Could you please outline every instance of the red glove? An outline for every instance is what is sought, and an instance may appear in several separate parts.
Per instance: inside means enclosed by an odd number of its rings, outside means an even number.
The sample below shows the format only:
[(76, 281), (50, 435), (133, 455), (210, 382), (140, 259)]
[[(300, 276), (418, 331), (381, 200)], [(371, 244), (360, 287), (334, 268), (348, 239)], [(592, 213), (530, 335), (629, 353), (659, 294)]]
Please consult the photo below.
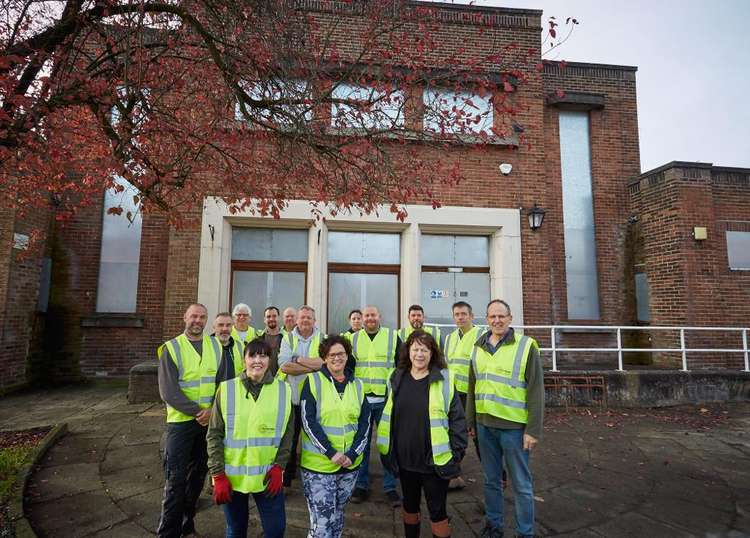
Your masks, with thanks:
[(218, 505), (229, 503), (231, 499), (232, 489), (232, 485), (225, 474), (222, 473), (213, 477), (213, 501)]
[(267, 495), (274, 496), (280, 493), (283, 488), (283, 471), (282, 467), (275, 463), (266, 474), (264, 483), (266, 486)]

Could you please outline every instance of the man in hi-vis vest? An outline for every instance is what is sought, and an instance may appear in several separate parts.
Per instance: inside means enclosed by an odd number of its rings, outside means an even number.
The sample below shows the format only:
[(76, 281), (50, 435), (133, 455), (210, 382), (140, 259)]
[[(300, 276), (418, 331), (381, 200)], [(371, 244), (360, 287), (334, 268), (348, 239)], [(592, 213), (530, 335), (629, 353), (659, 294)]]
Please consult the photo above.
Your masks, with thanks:
[(421, 330), (431, 335), (435, 340), (439, 347), (442, 347), (441, 335), (439, 327), (431, 325), (425, 326), (424, 324), (425, 318), (423, 306), (416, 304), (409, 306), (408, 315), (408, 319), (409, 325), (403, 328), (399, 332), (399, 337), (402, 342), (405, 342), (409, 335), (416, 330)]
[(324, 362), (319, 356), (319, 348), (320, 342), (324, 337), (316, 326), (315, 310), (307, 305), (302, 305), (297, 311), (296, 326), (282, 338), (278, 359), (279, 371), (278, 376), (290, 385), (293, 408), (294, 434), (289, 461), (286, 466), (284, 477), (284, 487), (290, 487), (296, 476), (297, 466), (297, 450), (301, 428), (300, 394), (301, 386), (308, 374), (320, 370)]
[(472, 351), (467, 398), (467, 419), (469, 435), (478, 437), (482, 466), (485, 477), (485, 499), (486, 525), (480, 536), (490, 538), (502, 538), (504, 530), (502, 472), (504, 462), (509, 475), (514, 494), (516, 536), (529, 537), (534, 536), (534, 502), (532, 476), (529, 467), (529, 456), (541, 437), (544, 406), (544, 383), (542, 366), (537, 342), (528, 336), (516, 334), (510, 326), (512, 319), (509, 304), (496, 298), (487, 305), (487, 321), (490, 329), (476, 343)]
[[(371, 407), (371, 420), (374, 426), (368, 431), (368, 439), (351, 501), (355, 503), (362, 503), (369, 495), (369, 467), (370, 439), (373, 431), (380, 422), (385, 405), (385, 400), (387, 381), (395, 367), (401, 342), (397, 335), (397, 330), (381, 327), (379, 310), (374, 306), (366, 306), (363, 310), (363, 328), (351, 335), (352, 350), (356, 361), (355, 377), (361, 381), (365, 395)], [(383, 488), (393, 507), (401, 506), (401, 498), (396, 489), (396, 480), (390, 470), (383, 468)]]
[(183, 333), (160, 346), (157, 352), (159, 357), (158, 378), (160, 395), (166, 404), (167, 414), (165, 457), (164, 467), (166, 476), (161, 515), (157, 536), (164, 538), (176, 538), (195, 532), (194, 519), (197, 501), (204, 484), (207, 472), (206, 432), (218, 383), (217, 377), (222, 355), (222, 346), (218, 339), (203, 334), (207, 319), (207, 308), (201, 304), (191, 304), (184, 315), (185, 328)]

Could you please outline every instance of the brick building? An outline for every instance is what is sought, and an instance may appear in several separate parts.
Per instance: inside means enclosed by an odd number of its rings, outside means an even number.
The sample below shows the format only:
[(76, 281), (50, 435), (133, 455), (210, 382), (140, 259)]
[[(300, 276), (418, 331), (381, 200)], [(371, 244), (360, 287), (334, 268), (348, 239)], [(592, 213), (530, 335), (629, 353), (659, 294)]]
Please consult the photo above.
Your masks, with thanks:
[[(637, 322), (636, 285), (645, 275), (650, 287), (651, 323), (713, 323), (725, 320), (710, 303), (719, 288), (738, 305), (733, 323), (747, 319), (748, 274), (727, 269), (723, 231), (750, 232), (747, 172), (676, 163), (640, 176), (635, 77), (635, 67), (549, 62), (539, 71), (531, 69), (517, 96), (526, 106), (519, 118), (529, 145), (518, 147), (501, 139), (484, 147), (480, 153), (457, 146), (448, 159), (459, 159), (466, 181), (439, 193), (443, 208), (412, 204), (406, 221), (399, 222), (386, 211), (379, 216), (339, 215), (320, 221), (311, 217), (308, 202), (293, 197), (279, 220), (231, 213), (216, 197), (208, 196), (190, 218), (191, 225), (177, 229), (151, 214), (129, 227), (106, 216), (107, 195), (64, 227), (49, 225), (43, 257), (23, 256), (23, 237), (34, 228), (47, 228), (43, 215), (38, 222), (20, 222), (10, 213), (0, 213), (0, 246), (11, 254), (0, 261), (0, 295), (6, 305), (0, 315), (3, 387), (30, 380), (125, 375), (133, 364), (153, 359), (156, 344), (182, 330), (182, 315), (189, 302), (204, 302), (212, 315), (242, 300), (253, 307), (254, 326), (261, 326), (262, 307), (310, 304), (316, 309), (319, 325), (328, 332), (343, 329), (348, 309), (375, 302), (382, 310), (386, 325), (403, 325), (409, 304), (423, 303), (428, 321), (449, 323), (451, 303), (462, 298), (473, 304), (480, 320), (489, 297), (503, 297), (513, 306), (514, 324), (632, 324)], [(467, 35), (518, 43), (520, 48), (539, 48), (542, 11), (436, 4), (442, 28), (435, 40), (447, 49)], [(526, 218), (534, 203), (547, 211), (542, 228), (532, 232)], [(685, 236), (685, 225), (709, 228), (708, 240), (696, 243)], [(561, 340), (602, 338), (579, 333), (559, 335)], [(672, 270), (686, 261), (679, 276)], [(708, 273), (714, 281), (708, 287), (704, 282)]]

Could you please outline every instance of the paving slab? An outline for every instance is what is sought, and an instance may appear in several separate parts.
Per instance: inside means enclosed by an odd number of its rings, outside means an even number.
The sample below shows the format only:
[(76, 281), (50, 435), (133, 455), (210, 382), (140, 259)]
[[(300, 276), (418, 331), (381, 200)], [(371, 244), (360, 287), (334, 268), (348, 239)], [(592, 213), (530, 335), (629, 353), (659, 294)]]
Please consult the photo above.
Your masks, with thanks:
[[(549, 412), (543, 441), (530, 459), (535, 482), (538, 535), (590, 537), (750, 536), (750, 404), (728, 404), (712, 407), (707, 415), (724, 417), (711, 422), (698, 408), (648, 411), (618, 412), (554, 409)], [(53, 448), (31, 479), (26, 507), (29, 519), (41, 537), (111, 536), (128, 538), (154, 535), (158, 523), (163, 486), (163, 473), (159, 450), (165, 416), (163, 406), (145, 404), (131, 407), (124, 403), (125, 389), (90, 387), (56, 389), (53, 396), (31, 393), (0, 400), (0, 428), (12, 424), (48, 424), (64, 419), (71, 425), (70, 433)], [(382, 472), (376, 450), (372, 452), (371, 498), (367, 503), (347, 507), (344, 537), (360, 538), (404, 536), (399, 511), (391, 508), (381, 490)], [(462, 468), (468, 486), (462, 491), (449, 493), (448, 507), (455, 537), (476, 537), (484, 525), (483, 474), (474, 450), (470, 448)], [(308, 510), (297, 479), (286, 502), (288, 538), (307, 536)], [(203, 537), (219, 537), (224, 535), (224, 516), (205, 490), (199, 502), (196, 524)], [(510, 487), (505, 494), (505, 535), (514, 534), (512, 494)], [(250, 508), (250, 536), (262, 535), (255, 507)], [(426, 506), (422, 506), (422, 535), (431, 535)]]
[(52, 502), (43, 502), (31, 505), (29, 516), (33, 527), (40, 538), (76, 538), (86, 536), (98, 531), (104, 531), (113, 527), (118, 524), (129, 520), (130, 516), (120, 510), (103, 490), (99, 489), (91, 492), (59, 498)]

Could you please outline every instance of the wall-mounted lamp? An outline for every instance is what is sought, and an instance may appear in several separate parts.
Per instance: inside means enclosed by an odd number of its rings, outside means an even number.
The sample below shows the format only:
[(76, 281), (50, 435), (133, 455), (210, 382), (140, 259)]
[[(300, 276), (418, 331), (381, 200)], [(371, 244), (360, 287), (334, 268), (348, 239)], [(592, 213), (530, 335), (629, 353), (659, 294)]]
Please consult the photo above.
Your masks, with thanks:
[(693, 230), (693, 236), (696, 241), (703, 241), (707, 239), (707, 228), (705, 227), (694, 227)]
[(533, 232), (537, 230), (542, 226), (546, 211), (542, 208), (538, 206), (536, 202), (535, 202), (532, 208), (527, 210), (527, 215), (529, 223), (530, 228)]
[(211, 239), (212, 243), (214, 241), (215, 229), (215, 228), (213, 225), (209, 224), (208, 226)]

